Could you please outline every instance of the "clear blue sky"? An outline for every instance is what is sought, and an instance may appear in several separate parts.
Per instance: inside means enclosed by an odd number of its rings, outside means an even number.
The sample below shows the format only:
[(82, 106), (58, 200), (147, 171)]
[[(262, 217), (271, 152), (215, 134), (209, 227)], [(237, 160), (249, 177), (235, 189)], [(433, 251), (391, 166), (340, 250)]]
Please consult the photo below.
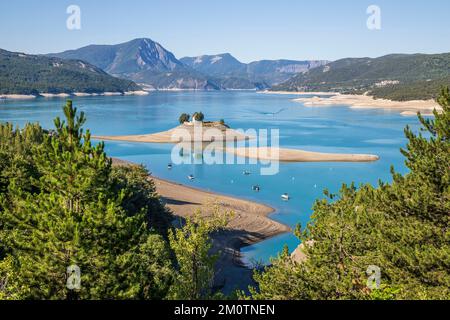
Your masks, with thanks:
[[(450, 52), (450, 1), (446, 0), (299, 0), (112, 0), (27, 0), (0, 0), (0, 49), (30, 53), (42, 53), (57, 52), (92, 44), (113, 44), (123, 42), (139, 37), (148, 37), (159, 42), (178, 57), (229, 52), (244, 62), (261, 59), (325, 59), (334, 60), (345, 57), (378, 56), (390, 53), (412, 53), (416, 52), (431, 53)], [(82, 30), (70, 31), (66, 28), (66, 8), (72, 4), (80, 5), (82, 13)], [(369, 31), (366, 26), (366, 9), (371, 3), (381, 7), (382, 29), (378, 31)]]

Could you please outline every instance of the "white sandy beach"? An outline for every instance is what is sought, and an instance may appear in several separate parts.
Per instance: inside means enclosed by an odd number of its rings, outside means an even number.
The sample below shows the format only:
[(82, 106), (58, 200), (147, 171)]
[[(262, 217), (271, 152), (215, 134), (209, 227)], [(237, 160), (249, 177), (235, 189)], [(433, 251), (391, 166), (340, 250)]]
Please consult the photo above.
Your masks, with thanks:
[(442, 110), (440, 106), (433, 100), (394, 101), (383, 99), (374, 99), (373, 97), (365, 95), (346, 95), (336, 94), (330, 97), (320, 97), (316, 96), (312, 97), (307, 97), (294, 99), (294, 101), (302, 103), (306, 106), (311, 107), (337, 106), (344, 105), (352, 107), (350, 108), (359, 109), (383, 109), (396, 111), (403, 115), (407, 116), (416, 115), (418, 111), (425, 115), (432, 115), (433, 109)]

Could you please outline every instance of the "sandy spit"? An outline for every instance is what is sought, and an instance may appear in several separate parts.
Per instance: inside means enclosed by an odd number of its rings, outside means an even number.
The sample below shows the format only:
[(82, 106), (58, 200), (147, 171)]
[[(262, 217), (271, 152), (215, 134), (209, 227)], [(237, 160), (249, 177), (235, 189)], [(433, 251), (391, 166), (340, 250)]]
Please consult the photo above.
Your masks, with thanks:
[(227, 148), (226, 151), (233, 153), (238, 156), (254, 159), (287, 162), (369, 162), (378, 161), (379, 159), (378, 155), (362, 154), (346, 154), (326, 153), (312, 152), (295, 149), (276, 148), (264, 147), (245, 147), (241, 148)]

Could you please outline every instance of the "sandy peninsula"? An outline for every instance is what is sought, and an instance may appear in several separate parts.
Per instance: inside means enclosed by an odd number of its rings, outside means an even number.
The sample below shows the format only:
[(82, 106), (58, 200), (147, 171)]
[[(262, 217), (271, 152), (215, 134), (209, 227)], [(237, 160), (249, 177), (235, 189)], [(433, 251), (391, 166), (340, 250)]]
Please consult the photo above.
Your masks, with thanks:
[(345, 105), (355, 109), (383, 109), (396, 111), (403, 115), (408, 116), (415, 115), (420, 112), (424, 115), (432, 115), (433, 110), (442, 110), (440, 106), (433, 100), (394, 101), (383, 99), (376, 99), (367, 95), (350, 95), (336, 94), (329, 97), (320, 97), (316, 96), (312, 97), (307, 97), (294, 99), (294, 101), (302, 103), (306, 106), (311, 107), (330, 106)]
[[(192, 216), (199, 208), (203, 216), (208, 217), (211, 213), (211, 207), (217, 204), (222, 212), (232, 211), (234, 215), (228, 224), (227, 229), (214, 236), (214, 250), (223, 252), (217, 264), (218, 272), (216, 279), (216, 285), (230, 291), (236, 286), (243, 289), (248, 285), (253, 271), (242, 265), (240, 251), (242, 247), (259, 242), (274, 236), (291, 231), (290, 228), (269, 218), (274, 209), (265, 205), (190, 187), (151, 176), (163, 203), (172, 210), (176, 216), (185, 217)], [(117, 159), (113, 159), (113, 165), (132, 165), (131, 163)]]
[(254, 159), (285, 162), (371, 162), (379, 160), (378, 155), (362, 154), (348, 154), (326, 153), (312, 152), (294, 149), (263, 147), (244, 147), (240, 148), (226, 148), (227, 152), (231, 152), (238, 156)]
[(201, 142), (224, 141), (241, 141), (251, 138), (235, 130), (229, 128), (216, 122), (205, 122), (201, 128), (195, 126), (189, 123), (184, 124), (172, 129), (165, 131), (156, 133), (139, 135), (111, 136), (93, 136), (94, 139), (102, 140), (135, 142), (152, 143), (167, 143), (190, 142)]

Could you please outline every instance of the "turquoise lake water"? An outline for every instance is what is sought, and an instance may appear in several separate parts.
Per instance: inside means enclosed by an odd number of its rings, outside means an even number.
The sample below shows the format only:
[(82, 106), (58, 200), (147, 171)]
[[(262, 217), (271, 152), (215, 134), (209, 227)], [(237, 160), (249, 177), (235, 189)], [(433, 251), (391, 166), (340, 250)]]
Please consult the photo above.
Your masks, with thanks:
[[(301, 149), (311, 151), (342, 153), (367, 153), (380, 155), (380, 161), (372, 163), (281, 163), (279, 174), (272, 176), (259, 176), (260, 165), (214, 165), (198, 164), (174, 166), (172, 170), (167, 170), (167, 164), (171, 162), (172, 145), (119, 142), (106, 142), (107, 153), (111, 156), (147, 165), (150, 171), (156, 176), (195, 187), (264, 203), (277, 209), (271, 217), (294, 228), (298, 222), (305, 226), (309, 219), (315, 199), (322, 198), (324, 188), (336, 193), (343, 183), (370, 183), (376, 185), (378, 180), (391, 181), (390, 166), (394, 165), (397, 172), (406, 173), (406, 168), (399, 149), (407, 144), (402, 131), (407, 124), (417, 128), (417, 117), (405, 117), (396, 112), (385, 110), (351, 109), (345, 106), (321, 107), (306, 107), (292, 100), (296, 96), (259, 94), (254, 92), (156, 92), (146, 96), (92, 97), (74, 98), (74, 105), (85, 112), (88, 120), (86, 126), (95, 135), (126, 135), (152, 133), (170, 129), (178, 125), (178, 118), (181, 113), (203, 112), (208, 120), (224, 119), (232, 128), (251, 129), (280, 129), (280, 147)], [(43, 127), (53, 128), (53, 117), (62, 116), (63, 99), (40, 99), (16, 101), (0, 101), (0, 121), (22, 125), (27, 122), (39, 122)], [(298, 240), (291, 234), (285, 234), (243, 249), (246, 262), (266, 262), (280, 251), (286, 243), (292, 251), (298, 244)], [(279, 196), (287, 191), (292, 199), (286, 203)], [(260, 185), (262, 191), (255, 193), (252, 189), (252, 185)], [(190, 181), (186, 178), (192, 173), (196, 180)], [(251, 175), (243, 175), (243, 170), (251, 171)]]

